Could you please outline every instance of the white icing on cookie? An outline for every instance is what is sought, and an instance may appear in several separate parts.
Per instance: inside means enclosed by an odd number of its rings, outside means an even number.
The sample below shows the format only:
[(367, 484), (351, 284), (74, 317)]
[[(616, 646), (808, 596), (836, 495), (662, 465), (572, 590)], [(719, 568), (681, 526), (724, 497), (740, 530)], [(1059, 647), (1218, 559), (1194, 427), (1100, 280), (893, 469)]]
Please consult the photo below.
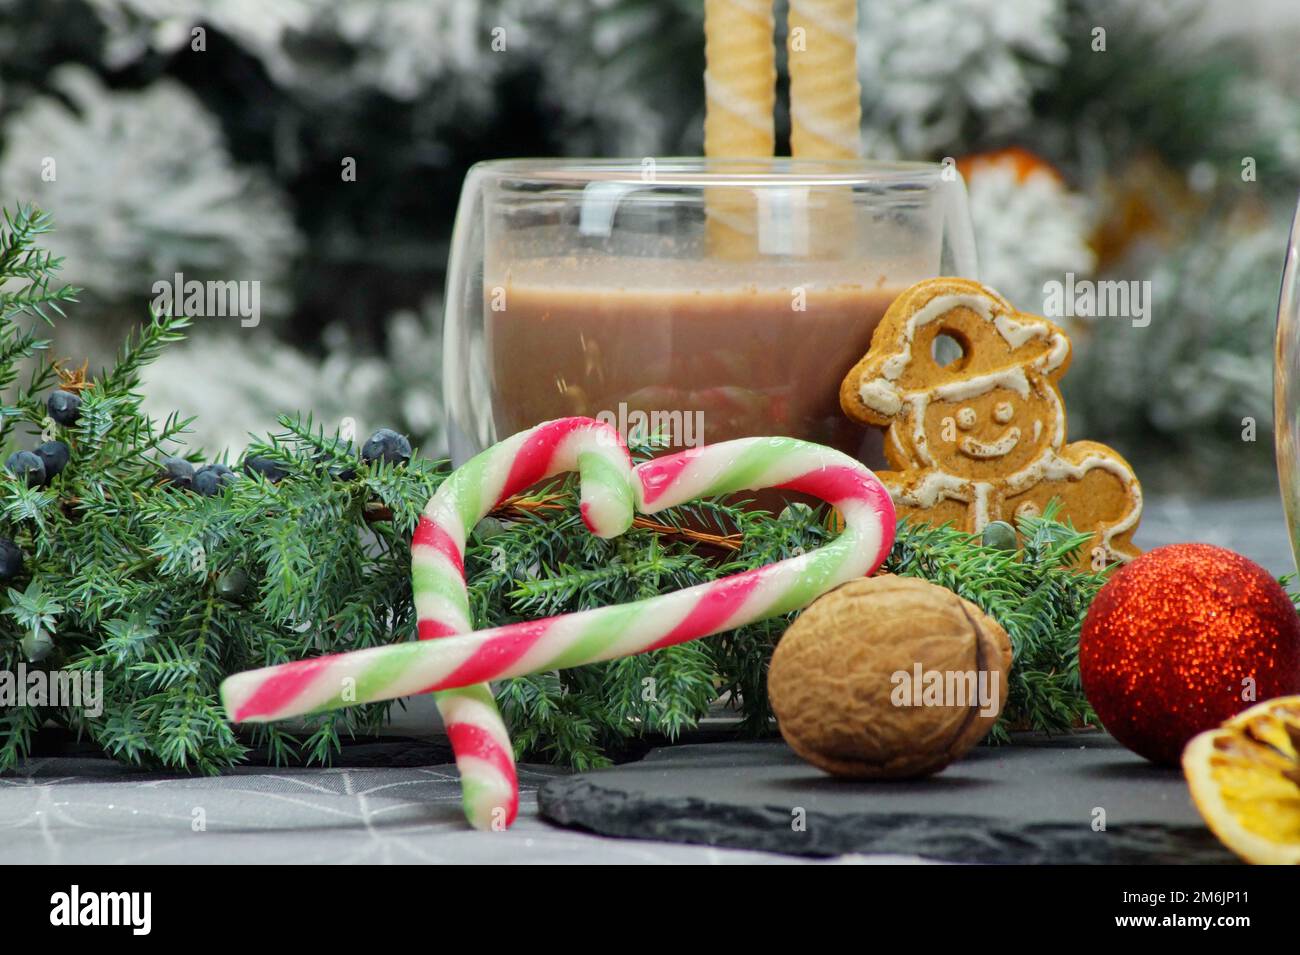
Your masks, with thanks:
[(1021, 433), (1019, 427), (1012, 427), (1005, 432), (1002, 437), (992, 442), (981, 442), (969, 436), (961, 440), (959, 447), (963, 453), (972, 458), (984, 460), (1002, 457), (1010, 453), (1019, 442)]
[(987, 393), (998, 388), (1004, 388), (1015, 392), (1023, 398), (1027, 398), (1030, 393), (1029, 381), (1023, 367), (1013, 367), (999, 371), (939, 385), (932, 389), (935, 397), (941, 400), (957, 402), (971, 399)]
[(924, 392), (919, 392), (911, 395), (908, 401), (910, 412), (912, 428), (912, 442), (916, 459), (923, 464), (932, 467), (937, 465), (929, 450), (928, 438), (925, 432), (925, 417), (929, 402), (929, 394)]
[(971, 483), (958, 477), (935, 470), (930, 470), (922, 474), (919, 480), (908, 486), (898, 485), (895, 493), (895, 487), (888, 487), (896, 499), (909, 506), (928, 509), (944, 499), (952, 499), (967, 503), (973, 500)]
[(898, 413), (902, 407), (902, 398), (896, 386), (890, 382), (883, 379), (875, 379), (863, 384), (859, 391), (859, 396), (865, 405), (880, 414), (887, 416), (892, 416)]
[(972, 487), (974, 496), (973, 517), (973, 528), (976, 533), (982, 532), (989, 522), (990, 500), (993, 490), (992, 485), (985, 482), (973, 482)]
[(1039, 337), (1039, 329), (1027, 323), (1018, 322), (1004, 314), (994, 317), (994, 326), (1011, 349), (1015, 349), (1021, 346), (1033, 338)]

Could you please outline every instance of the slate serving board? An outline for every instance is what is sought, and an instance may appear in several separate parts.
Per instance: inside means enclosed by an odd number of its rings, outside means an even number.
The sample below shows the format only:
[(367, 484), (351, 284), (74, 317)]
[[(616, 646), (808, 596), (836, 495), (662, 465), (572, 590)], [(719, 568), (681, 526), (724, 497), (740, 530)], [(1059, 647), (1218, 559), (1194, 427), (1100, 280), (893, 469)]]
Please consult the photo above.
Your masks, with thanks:
[[(551, 822), (610, 836), (680, 842), (818, 856), (858, 853), (917, 855), (934, 860), (976, 863), (1089, 863), (1216, 864), (1236, 861), (1205, 827), (1192, 803), (1180, 771), (1152, 766), (1099, 732), (1051, 738), (1027, 735), (1004, 747), (981, 747), (937, 776), (913, 782), (864, 782), (835, 779), (802, 762), (780, 741), (713, 743), (656, 749), (640, 762), (548, 780), (538, 793), (541, 815)], [(1104, 810), (1104, 830), (1094, 829), (1099, 810)]]

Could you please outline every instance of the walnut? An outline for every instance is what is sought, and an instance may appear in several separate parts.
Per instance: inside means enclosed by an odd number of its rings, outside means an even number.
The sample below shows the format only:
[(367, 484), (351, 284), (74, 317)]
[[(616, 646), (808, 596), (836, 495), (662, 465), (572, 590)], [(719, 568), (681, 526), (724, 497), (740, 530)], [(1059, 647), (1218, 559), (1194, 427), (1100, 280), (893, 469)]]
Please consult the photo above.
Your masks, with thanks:
[(810, 605), (784, 634), (772, 658), (768, 679), (769, 697), (785, 740), (800, 757), (831, 774), (860, 778), (906, 778), (935, 773), (979, 743), (994, 724), (1006, 698), (1012, 653), (1006, 631), (976, 606), (943, 587), (917, 579), (884, 575), (852, 581), (830, 592)]

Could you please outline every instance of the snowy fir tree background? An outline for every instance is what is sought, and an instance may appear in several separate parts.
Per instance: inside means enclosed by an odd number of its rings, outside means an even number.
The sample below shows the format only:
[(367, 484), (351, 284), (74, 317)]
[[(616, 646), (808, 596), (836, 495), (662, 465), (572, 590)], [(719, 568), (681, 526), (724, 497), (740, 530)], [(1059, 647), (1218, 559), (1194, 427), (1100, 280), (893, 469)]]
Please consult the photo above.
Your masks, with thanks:
[[(101, 360), (140, 317), (159, 276), (246, 278), (262, 283), (261, 320), (255, 329), (227, 320), (202, 320), (189, 341), (165, 354), (145, 377), (148, 409), (200, 414), (198, 443), (236, 453), (268, 414), (301, 410), (404, 429), (430, 454), (442, 450), (437, 332), (447, 243), (462, 175), (471, 162), (500, 155), (687, 155), (701, 151), (702, 4), (694, 0), (303, 0), (0, 0), (0, 194), (56, 212), (52, 250), (67, 257), (65, 279), (85, 289), (80, 321), (59, 329), (54, 352)], [(1285, 0), (1224, 4), (1179, 0), (865, 0), (859, 5), (863, 138), (868, 156), (956, 161), (968, 180), (983, 278), (1029, 311), (1043, 311), (1043, 283), (1065, 276), (1152, 280), (1154, 321), (1134, 338), (1076, 319), (1076, 368), (1066, 382), (1077, 433), (1178, 457), (1196, 435), (1203, 476), (1213, 475), (1214, 441), (1239, 442), (1243, 418), (1254, 417), (1267, 443), (1271, 325), (1287, 225), (1300, 179), (1300, 70), (1292, 51), (1300, 34), (1300, 9)], [(57, 178), (43, 177), (45, 157), (57, 161)], [(355, 162), (355, 182), (340, 176), (344, 161)]]

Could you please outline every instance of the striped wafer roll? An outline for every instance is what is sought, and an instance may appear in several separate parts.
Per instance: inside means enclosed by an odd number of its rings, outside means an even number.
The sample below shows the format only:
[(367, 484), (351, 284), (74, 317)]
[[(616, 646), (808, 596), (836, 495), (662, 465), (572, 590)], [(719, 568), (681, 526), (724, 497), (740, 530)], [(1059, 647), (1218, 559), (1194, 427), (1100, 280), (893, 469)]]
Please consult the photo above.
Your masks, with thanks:
[[(750, 438), (690, 450), (641, 464), (619, 488), (620, 458), (607, 443), (575, 454), (581, 478), (584, 519), (597, 533), (610, 533), (631, 519), (622, 502), (632, 501), (647, 514), (697, 498), (772, 487), (811, 494), (831, 503), (842, 515), (846, 528), (834, 541), (812, 552), (687, 589), (630, 603), (456, 635), (424, 620), (441, 620), (459, 604), (435, 587), (418, 586), (422, 635), (443, 638), (338, 654), (237, 674), (222, 683), (222, 702), (232, 720), (262, 722), (426, 692), (444, 692), (499, 679), (613, 659), (681, 643), (800, 608), (836, 585), (872, 572), (883, 561), (894, 539), (895, 516), (888, 492), (868, 469), (848, 456), (825, 447), (789, 438)], [(430, 524), (444, 528), (454, 547), (436, 543), (431, 532), (418, 545), (433, 547), (430, 562), (446, 562), (458, 579), (466, 526), (486, 505), (534, 482), (567, 459), (560, 433), (581, 433), (575, 419), (565, 419), (512, 438), (471, 462), (493, 461), (475, 466), (446, 494)]]
[(709, 157), (771, 157), (774, 152), (775, 64), (773, 0), (705, 0), (705, 40), (706, 68), (704, 78), (706, 98), (705, 155)]
[[(775, 152), (774, 110), (776, 81), (773, 0), (705, 0), (706, 108), (704, 139), (705, 156), (711, 158), (770, 158)], [(706, 197), (710, 254), (726, 259), (752, 258), (757, 252), (757, 204), (753, 191), (733, 186), (707, 190)]]
[(861, 102), (856, 60), (857, 42), (857, 0), (789, 0), (788, 38), (791, 115), (791, 149), (794, 157), (816, 159), (852, 159), (861, 156), (860, 136)]
[[(547, 477), (575, 469), (581, 474), (582, 516), (591, 531), (602, 538), (621, 534), (632, 521), (631, 461), (615, 429), (585, 418), (570, 418), (549, 422), (500, 443), (467, 462), (444, 482), (425, 508), (412, 541), (412, 582), (420, 639), (427, 640), (472, 631), (463, 562), (468, 531), (502, 500)], [(510, 739), (487, 683), (439, 691), (434, 695), (453, 747), (462, 782), (463, 805), (468, 820), (477, 828), (504, 828), (514, 821), (518, 806), (517, 778)]]
[[(856, 0), (789, 0), (788, 68), (790, 81), (791, 151), (794, 158), (821, 160), (853, 159), (860, 157), (860, 90), (856, 66), (857, 22)], [(811, 242), (813, 255), (824, 258), (851, 258), (855, 255), (853, 195), (847, 187), (822, 186), (808, 197), (808, 213), (816, 225)]]

